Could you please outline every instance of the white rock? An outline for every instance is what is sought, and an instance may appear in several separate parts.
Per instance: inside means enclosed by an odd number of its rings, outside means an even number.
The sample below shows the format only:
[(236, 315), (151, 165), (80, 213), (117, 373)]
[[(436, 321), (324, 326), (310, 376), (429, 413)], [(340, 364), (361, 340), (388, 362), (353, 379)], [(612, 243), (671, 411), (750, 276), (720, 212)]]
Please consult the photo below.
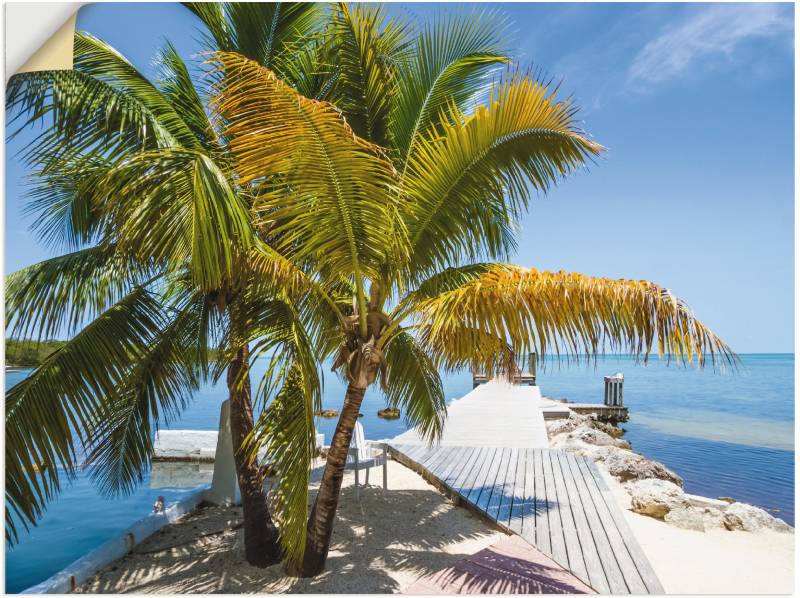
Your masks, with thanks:
[(705, 507), (689, 506), (687, 507), (681, 507), (670, 510), (664, 517), (665, 522), (680, 528), (698, 531), (705, 531), (716, 528), (722, 528), (722, 510), (712, 507)]
[(605, 449), (610, 448), (617, 450), (622, 450), (614, 447), (602, 447), (584, 442), (580, 439), (575, 437), (570, 434), (560, 434), (553, 439), (550, 444), (551, 448), (561, 449), (581, 455), (589, 457), (596, 461), (601, 460), (605, 457)]
[(568, 418), (547, 421), (546, 424), (549, 435), (552, 437), (562, 434), (571, 432), (581, 425), (584, 425), (588, 420), (588, 418), (571, 412)]
[(703, 510), (698, 508), (689, 506), (690, 507), (680, 507), (669, 510), (664, 517), (664, 521), (670, 524), (683, 529), (705, 532), (705, 518)]
[(604, 447), (604, 451), (596, 453), (599, 459), (603, 461), (610, 474), (619, 478), (623, 481), (642, 480), (653, 478), (665, 480), (682, 487), (684, 482), (681, 477), (660, 463), (646, 458), (630, 451), (612, 447)]
[(686, 493), (685, 495), (692, 506), (704, 508), (709, 508), (719, 510), (725, 509), (730, 503), (722, 500), (696, 495)]
[(656, 518), (663, 519), (670, 511), (681, 508), (687, 509), (690, 505), (681, 488), (677, 485), (669, 481), (658, 479), (644, 479), (628, 483), (625, 487), (631, 497), (631, 509), (635, 512)]
[(774, 517), (764, 510), (754, 506), (744, 503), (735, 502), (727, 506), (724, 510), (722, 517), (722, 522), (726, 529), (733, 531), (752, 531), (769, 530), (786, 533), (790, 533), (794, 531), (792, 527), (782, 520)]
[(600, 446), (616, 446), (614, 447), (629, 449), (630, 445), (625, 441), (616, 439), (603, 431), (585, 426), (580, 426), (568, 435), (585, 443)]

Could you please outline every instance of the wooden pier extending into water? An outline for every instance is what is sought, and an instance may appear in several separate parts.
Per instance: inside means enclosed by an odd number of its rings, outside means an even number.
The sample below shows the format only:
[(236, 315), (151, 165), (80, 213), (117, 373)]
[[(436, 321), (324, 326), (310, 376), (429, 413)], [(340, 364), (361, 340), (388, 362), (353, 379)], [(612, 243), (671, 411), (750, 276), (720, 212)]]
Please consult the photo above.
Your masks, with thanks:
[(663, 593), (663, 589), (647, 559), (639, 546), (595, 464), (584, 458), (562, 450), (500, 447), (432, 447), (389, 443), (390, 451), (394, 459), (416, 471), (455, 499), (505, 530), (519, 535), (599, 593), (610, 594), (632, 594)]
[(417, 472), (454, 499), (508, 532), (517, 534), (599, 593), (630, 594), (663, 593), (663, 589), (596, 465), (592, 461), (565, 451), (550, 449), (544, 424), (545, 414), (560, 411), (566, 416), (573, 405), (542, 398), (537, 386), (516, 386), (490, 381), (450, 404), (443, 437), (438, 445), (428, 446), (412, 429), (387, 442), (392, 457)]

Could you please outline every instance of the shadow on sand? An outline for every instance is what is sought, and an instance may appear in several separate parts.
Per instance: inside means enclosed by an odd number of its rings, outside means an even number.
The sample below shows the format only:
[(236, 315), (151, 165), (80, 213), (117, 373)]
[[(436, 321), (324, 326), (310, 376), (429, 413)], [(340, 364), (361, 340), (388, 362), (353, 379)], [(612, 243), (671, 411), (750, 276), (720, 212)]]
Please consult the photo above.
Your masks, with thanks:
[(434, 489), (383, 490), (374, 486), (361, 489), (361, 501), (355, 500), (354, 489), (352, 485), (343, 488), (331, 549), (325, 572), (311, 580), (286, 577), (280, 565), (261, 570), (247, 565), (235, 544), (240, 530), (229, 530), (241, 521), (241, 508), (204, 507), (180, 522), (166, 528), (136, 547), (133, 553), (110, 565), (83, 585), (78, 591), (96, 593), (246, 593), (250, 592), (343, 593), (396, 593), (419, 577), (445, 568), (481, 549), (497, 537), (482, 521), (465, 510), (454, 506)]

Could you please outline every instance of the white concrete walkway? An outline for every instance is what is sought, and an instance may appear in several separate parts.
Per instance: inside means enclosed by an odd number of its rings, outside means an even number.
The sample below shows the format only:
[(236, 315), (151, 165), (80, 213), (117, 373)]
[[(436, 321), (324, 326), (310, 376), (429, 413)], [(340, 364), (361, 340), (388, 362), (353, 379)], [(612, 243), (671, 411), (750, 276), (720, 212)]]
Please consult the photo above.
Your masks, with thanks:
[[(562, 404), (543, 398), (538, 386), (517, 386), (493, 380), (476, 388), (463, 397), (450, 403), (441, 446), (482, 446), (520, 448), (548, 448), (549, 444), (544, 419), (544, 411), (565, 408)], [(415, 444), (424, 442), (415, 430), (409, 430), (391, 440), (392, 444)]]

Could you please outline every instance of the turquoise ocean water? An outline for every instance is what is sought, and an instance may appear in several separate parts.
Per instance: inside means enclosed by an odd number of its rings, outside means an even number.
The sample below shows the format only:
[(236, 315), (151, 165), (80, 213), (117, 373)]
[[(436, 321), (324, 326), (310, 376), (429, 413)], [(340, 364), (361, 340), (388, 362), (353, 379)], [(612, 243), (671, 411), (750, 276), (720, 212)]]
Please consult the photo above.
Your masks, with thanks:
[[(742, 356), (744, 367), (736, 374), (682, 368), (654, 361), (644, 368), (626, 357), (606, 357), (593, 366), (548, 362), (538, 376), (543, 395), (579, 402), (602, 402), (603, 376), (619, 371), (625, 373), (624, 399), (631, 411), (631, 420), (623, 426), (635, 451), (662, 462), (684, 477), (687, 492), (709, 496), (730, 496), (768, 509), (794, 525), (794, 356), (790, 354), (755, 354)], [(191, 491), (188, 487), (177, 487), (165, 466), (159, 466), (131, 496), (111, 501), (100, 496), (82, 473), (49, 506), (39, 525), (24, 535), (18, 545), (6, 549), (6, 591), (14, 593), (42, 581), (149, 512), (157, 496), (164, 495), (169, 502)], [(226, 394), (223, 387), (208, 386), (199, 391), (191, 407), (171, 429), (217, 429), (219, 406)], [(386, 403), (374, 389), (364, 399), (362, 420), (368, 439), (391, 438), (406, 429), (403, 420), (385, 421), (375, 415)], [(471, 376), (467, 373), (446, 377), (445, 390), (447, 399), (459, 398), (471, 390)], [(325, 408), (340, 408), (345, 386), (331, 373), (325, 378)], [(6, 370), (6, 389), (29, 374), (25, 370)], [(319, 419), (318, 428), (330, 442), (336, 419)], [(209, 475), (197, 473), (197, 483), (204, 483)]]

